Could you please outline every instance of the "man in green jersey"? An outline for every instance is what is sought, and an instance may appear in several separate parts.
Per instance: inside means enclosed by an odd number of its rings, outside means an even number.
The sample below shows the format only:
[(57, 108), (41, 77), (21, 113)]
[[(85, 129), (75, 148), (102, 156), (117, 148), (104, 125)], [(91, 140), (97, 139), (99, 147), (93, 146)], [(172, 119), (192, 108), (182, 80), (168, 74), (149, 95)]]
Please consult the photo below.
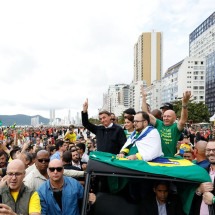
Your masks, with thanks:
[[(176, 115), (174, 111), (172, 110), (168, 110), (163, 113), (163, 121), (160, 120), (155, 118), (152, 114), (148, 113), (150, 117), (150, 123), (157, 128), (158, 131), (161, 137), (162, 149), (164, 156), (167, 156), (172, 157), (175, 155), (176, 151), (176, 146), (179, 139), (184, 128), (186, 122), (188, 118), (188, 112), (187, 107), (189, 100), (191, 96), (191, 91), (185, 91), (183, 94), (182, 101), (182, 105), (181, 116), (177, 123), (176, 120)], [(147, 112), (147, 107), (146, 100), (147, 94), (143, 88), (142, 86), (142, 110)]]

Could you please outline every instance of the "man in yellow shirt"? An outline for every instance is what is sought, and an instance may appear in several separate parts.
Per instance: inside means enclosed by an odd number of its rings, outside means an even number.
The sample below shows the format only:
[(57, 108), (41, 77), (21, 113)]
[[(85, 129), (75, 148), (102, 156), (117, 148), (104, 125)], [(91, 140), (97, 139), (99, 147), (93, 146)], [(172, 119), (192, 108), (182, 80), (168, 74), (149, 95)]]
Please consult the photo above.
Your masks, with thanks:
[(7, 185), (6, 185), (0, 189), (0, 194), (2, 198), (2, 204), (0, 204), (0, 215), (6, 214), (13, 215), (19, 214), (28, 215), (40, 215), (41, 213), (41, 208), (40, 201), (38, 193), (32, 190), (31, 190), (22, 183), (23, 179), (25, 175), (25, 167), (24, 163), (20, 160), (16, 159), (11, 161), (8, 165), (7, 170), (7, 177), (6, 179)]
[(75, 143), (76, 139), (77, 139), (76, 134), (74, 131), (74, 125), (70, 125), (69, 128), (69, 129), (65, 135), (64, 138), (64, 140), (69, 139), (70, 143)]

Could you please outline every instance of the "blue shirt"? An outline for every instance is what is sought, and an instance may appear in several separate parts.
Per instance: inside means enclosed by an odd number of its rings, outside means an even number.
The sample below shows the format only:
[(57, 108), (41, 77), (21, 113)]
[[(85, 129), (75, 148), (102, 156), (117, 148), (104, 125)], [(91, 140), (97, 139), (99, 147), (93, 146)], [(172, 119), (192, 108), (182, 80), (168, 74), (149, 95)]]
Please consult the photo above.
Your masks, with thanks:
[(56, 159), (61, 160), (60, 152), (58, 151), (56, 151), (50, 158), (50, 160)]
[(196, 165), (198, 165), (204, 168), (207, 168), (210, 164), (211, 163), (207, 160), (204, 160), (200, 162), (196, 162)]
[(62, 191), (62, 211), (60, 208), (58, 204), (53, 195), (53, 192), (50, 184), (50, 180), (48, 180), (39, 187), (38, 192), (40, 199), (42, 210), (41, 214), (44, 215), (60, 215), (58, 214), (65, 215), (79, 215), (78, 200), (83, 198), (83, 188), (81, 184), (76, 180), (72, 178), (68, 177), (64, 177), (64, 183)]

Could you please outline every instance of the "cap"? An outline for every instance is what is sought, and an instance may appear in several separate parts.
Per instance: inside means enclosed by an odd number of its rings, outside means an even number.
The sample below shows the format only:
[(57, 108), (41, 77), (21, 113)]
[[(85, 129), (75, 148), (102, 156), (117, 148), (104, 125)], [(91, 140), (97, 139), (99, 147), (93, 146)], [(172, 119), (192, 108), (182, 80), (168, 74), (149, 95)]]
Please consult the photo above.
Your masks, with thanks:
[(173, 105), (170, 103), (164, 103), (160, 108), (160, 109), (164, 109), (164, 108), (169, 110), (173, 110)]

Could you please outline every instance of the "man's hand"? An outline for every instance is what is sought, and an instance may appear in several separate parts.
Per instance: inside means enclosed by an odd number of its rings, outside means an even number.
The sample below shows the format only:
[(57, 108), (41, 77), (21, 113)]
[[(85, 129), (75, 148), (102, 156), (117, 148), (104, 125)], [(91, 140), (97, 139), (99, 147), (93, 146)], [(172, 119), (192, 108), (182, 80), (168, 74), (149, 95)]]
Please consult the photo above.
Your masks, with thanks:
[(211, 182), (203, 182), (205, 183), (201, 183), (197, 190), (198, 191), (202, 193), (209, 192), (213, 190), (213, 183)]
[(141, 92), (142, 96), (147, 97), (147, 93), (144, 89), (143, 85), (141, 85)]
[(9, 215), (16, 215), (15, 211), (14, 213), (13, 211), (8, 205), (4, 204), (0, 204), (0, 214), (4, 215), (8, 214)]
[(83, 111), (85, 114), (88, 110), (88, 100), (87, 98), (83, 105)]
[(96, 195), (93, 193), (89, 193), (89, 202), (92, 204), (94, 204), (96, 200)]
[(182, 105), (187, 105), (189, 100), (191, 97), (191, 91), (185, 91), (183, 94), (182, 101)]
[(2, 178), (1, 179), (0, 184), (0, 188), (1, 188), (7, 185), (7, 181), (8, 175), (6, 175)]
[(118, 156), (116, 157), (120, 158), (124, 158), (125, 156), (125, 155), (121, 153), (116, 155)]
[(137, 160), (137, 159), (136, 155), (131, 155), (126, 158), (129, 160)]
[(212, 200), (214, 196), (211, 192), (205, 192), (203, 195), (203, 202), (204, 200), (205, 204), (210, 205), (212, 204)]

